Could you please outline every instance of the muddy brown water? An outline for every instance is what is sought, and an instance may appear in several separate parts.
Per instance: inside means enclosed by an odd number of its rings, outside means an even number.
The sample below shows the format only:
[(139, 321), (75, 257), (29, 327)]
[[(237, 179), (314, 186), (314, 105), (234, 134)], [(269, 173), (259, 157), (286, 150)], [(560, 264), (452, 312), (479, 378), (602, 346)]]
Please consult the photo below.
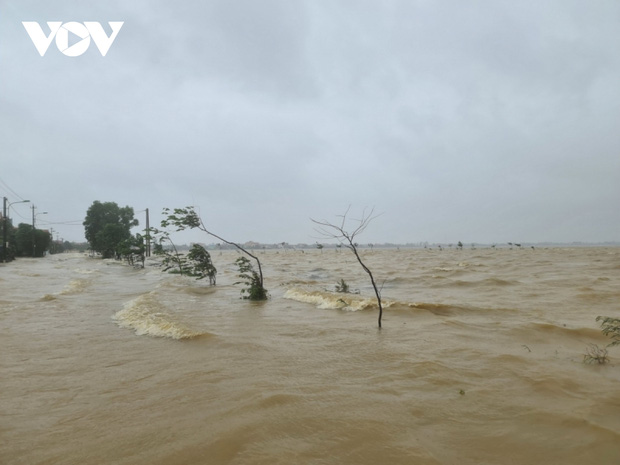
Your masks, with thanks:
[[(568, 248), (447, 250), (401, 249), (363, 250), (363, 256), (379, 280), (386, 305), (382, 330), (377, 329), (377, 310), (368, 280), (350, 253), (336, 249), (259, 251), (272, 299), (261, 304), (240, 300), (233, 262), (237, 255), (231, 251), (211, 253), (218, 272), (218, 286), (164, 273), (151, 262), (143, 270), (78, 254), (64, 254), (0, 264), (0, 463), (7, 465), (68, 464), (473, 464), (620, 464), (620, 346), (609, 348), (610, 364), (590, 365), (582, 363), (587, 344), (608, 344), (595, 319), (599, 314), (620, 317), (620, 248), (578, 247)], [(335, 294), (334, 285), (342, 278), (359, 294)]]

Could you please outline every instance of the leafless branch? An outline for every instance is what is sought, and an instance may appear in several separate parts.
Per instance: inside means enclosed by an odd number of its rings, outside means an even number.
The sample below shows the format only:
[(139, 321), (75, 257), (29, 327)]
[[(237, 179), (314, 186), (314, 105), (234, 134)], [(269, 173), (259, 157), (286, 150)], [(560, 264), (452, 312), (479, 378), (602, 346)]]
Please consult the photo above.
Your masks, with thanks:
[(333, 239), (344, 245), (351, 250), (364, 270), (369, 276), (376, 295), (379, 310), (378, 325), (381, 329), (382, 310), (381, 293), (370, 270), (364, 263), (359, 255), (355, 241), (356, 236), (362, 233), (366, 229), (370, 222), (380, 215), (374, 215), (374, 208), (368, 212), (365, 208), (360, 219), (354, 221), (359, 224), (352, 232), (346, 231), (347, 216), (350, 209), (350, 205), (343, 215), (337, 215), (342, 218), (340, 225), (331, 223), (326, 220), (319, 221), (312, 219), (310, 220), (318, 226), (314, 229), (325, 239)]

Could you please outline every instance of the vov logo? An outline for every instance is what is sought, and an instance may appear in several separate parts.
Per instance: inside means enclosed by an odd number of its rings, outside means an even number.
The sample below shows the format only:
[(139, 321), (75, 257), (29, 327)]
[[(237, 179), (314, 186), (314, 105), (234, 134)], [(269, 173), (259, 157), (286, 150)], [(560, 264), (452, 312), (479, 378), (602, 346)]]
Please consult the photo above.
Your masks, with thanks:
[[(55, 37), (56, 45), (60, 52), (69, 57), (76, 57), (82, 55), (90, 46), (91, 38), (99, 50), (102, 56), (106, 55), (124, 23), (125, 22), (108, 22), (112, 32), (110, 36), (108, 36), (99, 22), (86, 22), (82, 23), (74, 22), (46, 22), (50, 30), (49, 36), (45, 34), (38, 22), (27, 21), (22, 23), (40, 55), (44, 56)], [(70, 45), (70, 36), (72, 40)]]

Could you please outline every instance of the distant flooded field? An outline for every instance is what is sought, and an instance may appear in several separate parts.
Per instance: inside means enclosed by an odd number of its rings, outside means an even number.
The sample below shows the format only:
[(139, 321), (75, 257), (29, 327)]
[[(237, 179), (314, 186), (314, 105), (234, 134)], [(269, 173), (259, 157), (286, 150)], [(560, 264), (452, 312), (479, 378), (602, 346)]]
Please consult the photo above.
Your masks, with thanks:
[[(351, 253), (343, 249), (259, 251), (271, 300), (258, 303), (240, 300), (234, 263), (237, 253), (229, 251), (211, 253), (218, 272), (218, 285), (164, 273), (150, 261), (143, 270), (78, 254), (65, 254), (0, 264), (0, 463), (8, 465), (163, 464), (440, 464), (479, 465), (516, 464), (620, 464), (620, 347), (609, 348), (610, 364), (590, 365), (582, 363), (587, 344), (607, 345), (595, 318), (599, 315), (620, 317), (620, 248), (583, 248), (442, 250), (408, 249), (364, 250), (362, 254), (381, 286), (385, 305), (383, 329), (377, 329), (377, 309), (371, 284)], [(336, 294), (333, 286), (343, 278), (357, 294)]]

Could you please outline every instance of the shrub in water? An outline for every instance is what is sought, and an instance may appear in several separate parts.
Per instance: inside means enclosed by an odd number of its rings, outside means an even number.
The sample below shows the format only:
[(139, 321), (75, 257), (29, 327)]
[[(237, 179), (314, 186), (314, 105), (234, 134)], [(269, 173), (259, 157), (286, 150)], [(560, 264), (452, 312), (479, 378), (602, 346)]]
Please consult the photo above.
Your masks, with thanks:
[(243, 280), (235, 283), (236, 284), (245, 284), (245, 288), (240, 291), (243, 299), (258, 301), (268, 299), (268, 292), (262, 285), (260, 276), (254, 269), (250, 261), (246, 257), (242, 256), (235, 261), (239, 270), (239, 277)]

